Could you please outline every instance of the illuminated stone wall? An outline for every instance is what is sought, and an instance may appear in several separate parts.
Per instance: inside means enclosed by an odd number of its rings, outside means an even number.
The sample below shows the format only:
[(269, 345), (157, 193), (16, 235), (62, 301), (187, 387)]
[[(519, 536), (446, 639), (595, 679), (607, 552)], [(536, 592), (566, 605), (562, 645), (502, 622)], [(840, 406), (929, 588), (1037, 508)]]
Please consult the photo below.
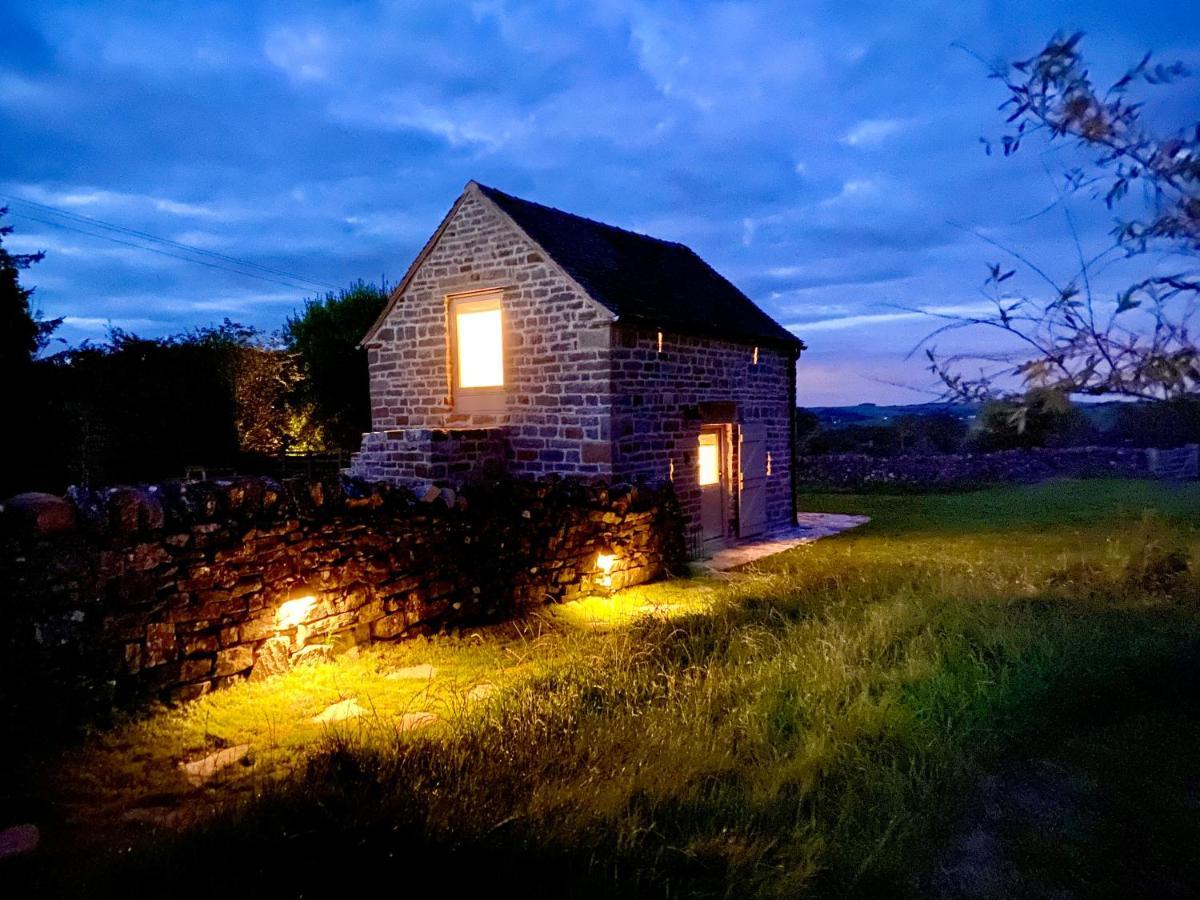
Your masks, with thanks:
[[(656, 331), (621, 328), (612, 349), (613, 387), (614, 476), (623, 479), (665, 480), (673, 470), (674, 488), (686, 518), (699, 521), (700, 495), (697, 449), (701, 426), (708, 424), (762, 425), (771, 459), (771, 472), (765, 484), (767, 528), (776, 528), (794, 524), (790, 461), (795, 358), (791, 352), (761, 345), (755, 361), (754, 348), (743, 343), (664, 333), (660, 351)], [(736, 441), (730, 441), (727, 471), (739, 472)], [(738, 517), (735, 490), (727, 509), (734, 520)]]
[[(598, 553), (614, 551), (613, 587), (645, 582), (679, 563), (682, 551), (679, 514), (670, 488), (608, 487), (573, 482), (497, 482), (459, 492), (431, 491), (420, 501), (404, 490), (331, 480), (278, 482), (255, 478), (76, 493), (67, 499), (35, 494), (6, 503), (0, 545), (0, 596), (4, 599), (3, 669), (29, 677), (84, 679), (131, 698), (152, 695), (187, 700), (248, 676), (267, 674), (360, 644), (501, 619), (529, 606), (591, 593), (599, 587)], [(281, 620), (280, 608), (295, 599), (299, 622)]]

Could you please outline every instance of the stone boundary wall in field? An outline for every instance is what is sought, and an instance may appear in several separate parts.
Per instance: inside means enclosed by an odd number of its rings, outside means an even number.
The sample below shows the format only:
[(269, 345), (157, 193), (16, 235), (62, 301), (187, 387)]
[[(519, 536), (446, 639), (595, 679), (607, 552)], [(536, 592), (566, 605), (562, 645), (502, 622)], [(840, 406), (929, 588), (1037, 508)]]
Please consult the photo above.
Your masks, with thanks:
[[(359, 643), (390, 639), (511, 616), (523, 607), (647, 581), (676, 565), (683, 555), (679, 511), (670, 487), (612, 486), (571, 481), (491, 483), (456, 492), (432, 489), (419, 500), (405, 490), (338, 479), (278, 482), (266, 477), (91, 491), (73, 491), (68, 498), (26, 494), (7, 502), (0, 523), (0, 594), (5, 620), (0, 642), (4, 671), (19, 678), (63, 678), (111, 685), (119, 696), (190, 699), (240, 679), (271, 674)], [(598, 553), (611, 550), (615, 560), (608, 580), (597, 567)]]
[(992, 483), (1031, 483), (1057, 477), (1085, 478), (1094, 477), (1151, 477), (1147, 450), (1135, 448), (1084, 447), (1080, 448), (1041, 448), (972, 454), (915, 454), (880, 457), (858, 454), (801, 455), (797, 462), (798, 480), (803, 483), (839, 488), (858, 488), (889, 485), (917, 488), (962, 488)]

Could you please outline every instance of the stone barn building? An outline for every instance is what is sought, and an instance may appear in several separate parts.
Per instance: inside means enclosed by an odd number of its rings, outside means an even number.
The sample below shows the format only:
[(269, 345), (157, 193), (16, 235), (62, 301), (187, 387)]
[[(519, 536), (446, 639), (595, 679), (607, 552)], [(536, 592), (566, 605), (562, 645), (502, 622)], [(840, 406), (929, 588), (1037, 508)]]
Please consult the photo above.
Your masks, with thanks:
[(793, 479), (795, 366), (804, 345), (686, 246), (613, 227), (470, 182), (411, 265), (362, 343), (368, 350), (373, 423), (348, 471), (361, 478), (413, 485), (456, 485), (480, 470), (504, 470), (516, 476), (597, 476), (611, 480), (672, 481), (695, 540), (722, 542), (789, 526), (796, 521)]

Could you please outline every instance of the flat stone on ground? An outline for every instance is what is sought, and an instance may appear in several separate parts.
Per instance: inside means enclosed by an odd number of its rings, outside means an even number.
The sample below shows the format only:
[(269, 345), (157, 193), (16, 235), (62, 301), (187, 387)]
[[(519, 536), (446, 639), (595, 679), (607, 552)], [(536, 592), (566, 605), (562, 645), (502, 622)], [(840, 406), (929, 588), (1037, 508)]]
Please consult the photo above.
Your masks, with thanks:
[(250, 750), (250, 744), (243, 744), (223, 749), (197, 760), (179, 763), (179, 767), (190, 784), (194, 786), (199, 786), (210, 779), (219, 771), (241, 760)]
[(418, 730), (429, 726), (438, 721), (438, 716), (428, 712), (415, 712), (411, 713), (406, 713), (400, 716), (399, 729), (401, 733)]
[(0, 830), (0, 859), (31, 853), (37, 849), (40, 839), (40, 832), (37, 826), (30, 824), (23, 824)]
[(350, 698), (331, 705), (316, 716), (312, 718), (312, 722), (320, 724), (327, 724), (361, 716), (368, 711), (358, 705), (355, 698)]
[(401, 668), (388, 673), (385, 677), (390, 680), (416, 679), (423, 680), (428, 680), (433, 678), (437, 674), (437, 669), (433, 665), (427, 664), (420, 664), (412, 666)]
[(121, 817), (123, 821), (147, 825), (160, 829), (177, 830), (183, 826), (187, 818), (185, 810), (177, 807), (155, 806), (151, 807), (139, 807), (125, 811)]
[(496, 686), (489, 682), (482, 682), (471, 687), (465, 696), (468, 701), (476, 701), (485, 699), (494, 694), (496, 690)]

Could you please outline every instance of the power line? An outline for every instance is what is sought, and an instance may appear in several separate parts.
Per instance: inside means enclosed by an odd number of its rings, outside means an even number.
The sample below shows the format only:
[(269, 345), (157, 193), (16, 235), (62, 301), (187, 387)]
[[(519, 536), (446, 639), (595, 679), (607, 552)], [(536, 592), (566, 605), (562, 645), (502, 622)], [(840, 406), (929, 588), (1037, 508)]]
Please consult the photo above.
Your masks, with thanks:
[(65, 223), (39, 218), (16, 210), (13, 215), (29, 220), (76, 232), (93, 237), (153, 253), (227, 272), (268, 282), (301, 291), (312, 290), (303, 286), (256, 274), (242, 271), (213, 263), (176, 254), (160, 249), (85, 230)]
[[(6, 201), (25, 204), (58, 216), (103, 229), (113, 231), (168, 246), (191, 253), (199, 254), (240, 266), (250, 268), (317, 287), (337, 290), (338, 286), (236, 257), (165, 238), (143, 231), (23, 198), (10, 195), (2, 195)], [(47, 224), (57, 224), (38, 219), (32, 219)], [(176, 257), (188, 261), (200, 261), (184, 257)], [(107, 239), (104, 235), (93, 234), (92, 236)], [(149, 250), (154, 248), (142, 247)]]

